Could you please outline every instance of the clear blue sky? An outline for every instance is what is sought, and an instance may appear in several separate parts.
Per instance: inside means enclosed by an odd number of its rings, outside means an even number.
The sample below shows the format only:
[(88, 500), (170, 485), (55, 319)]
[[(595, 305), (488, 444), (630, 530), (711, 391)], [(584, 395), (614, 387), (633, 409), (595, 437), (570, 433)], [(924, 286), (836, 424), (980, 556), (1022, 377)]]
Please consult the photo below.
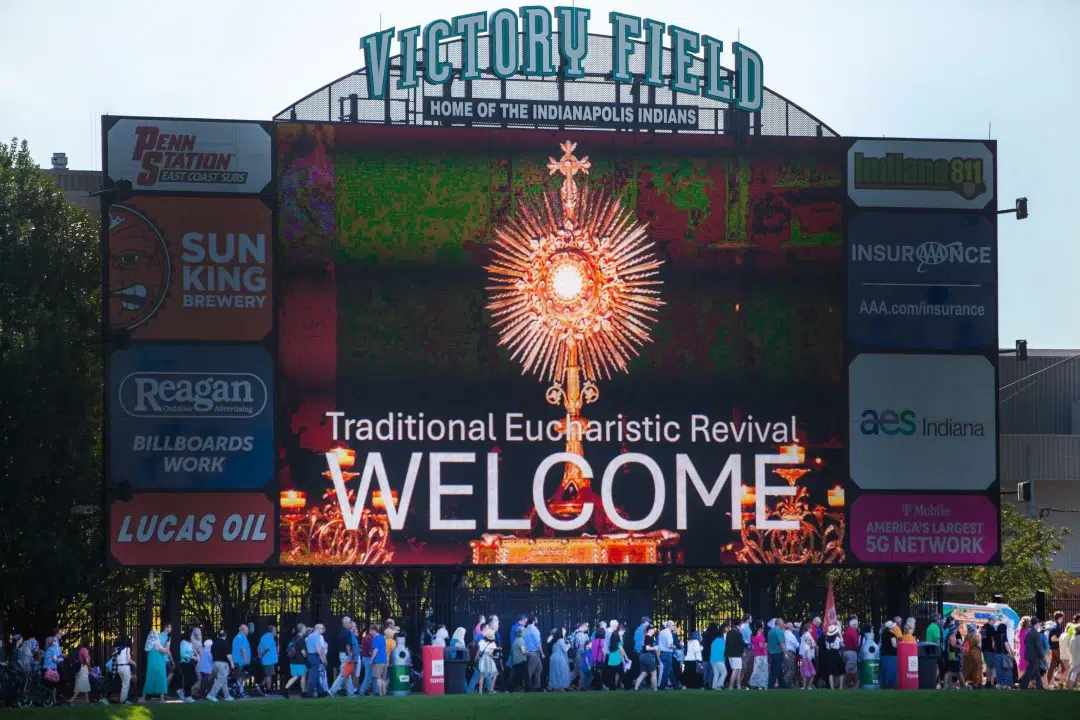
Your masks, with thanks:
[[(1080, 179), (1069, 174), (1080, 168), (1080, 45), (1074, 37), (1080, 24), (1080, 0), (769, 0), (600, 3), (585, 1), (598, 32), (607, 31), (607, 13), (614, 9), (675, 24), (730, 41), (738, 36), (764, 57), (766, 85), (806, 108), (843, 135), (986, 138), (989, 124), (999, 144), (999, 195), (1004, 207), (1020, 194), (1029, 197), (1031, 217), (1020, 223), (1005, 215), (1000, 228), (1001, 340), (1026, 337), (1034, 348), (1080, 348), (1078, 281), (1080, 242), (1074, 225)], [(53, 151), (67, 152), (72, 169), (100, 169), (99, 117), (103, 114), (247, 118), (267, 119), (301, 96), (362, 65), (359, 37), (383, 26), (403, 28), (436, 19), (504, 6), (465, 2), (342, 0), (152, 0), (0, 0), (0, 137), (26, 137), (37, 160), (46, 166)]]

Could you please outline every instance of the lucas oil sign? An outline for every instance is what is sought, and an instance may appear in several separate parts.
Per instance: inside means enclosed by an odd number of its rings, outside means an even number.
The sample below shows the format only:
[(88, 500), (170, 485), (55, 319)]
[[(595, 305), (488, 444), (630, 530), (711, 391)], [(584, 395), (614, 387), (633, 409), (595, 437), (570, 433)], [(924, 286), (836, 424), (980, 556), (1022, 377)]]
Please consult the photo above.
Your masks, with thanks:
[(200, 566), (257, 565), (265, 562), (274, 550), (274, 507), (267, 497), (259, 493), (140, 493), (129, 502), (113, 502), (110, 513), (110, 555), (121, 565), (189, 565)]
[(114, 353), (110, 359), (109, 448), (111, 484), (129, 483), (137, 489), (244, 489), (265, 487), (273, 478), (273, 427), (272, 362), (265, 350), (257, 346), (209, 346), (137, 345)]

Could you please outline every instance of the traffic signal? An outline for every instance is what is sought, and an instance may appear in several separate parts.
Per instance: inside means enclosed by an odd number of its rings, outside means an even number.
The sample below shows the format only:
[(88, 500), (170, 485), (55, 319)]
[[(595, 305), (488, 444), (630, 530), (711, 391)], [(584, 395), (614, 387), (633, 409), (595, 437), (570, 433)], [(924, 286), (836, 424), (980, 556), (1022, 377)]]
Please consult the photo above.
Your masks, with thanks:
[(1026, 361), (1028, 358), (1028, 350), (1027, 346), (1028, 344), (1026, 340), (1016, 340), (1015, 346), (1017, 361)]
[(1032, 490), (1030, 482), (1021, 482), (1017, 484), (1017, 497), (1019, 502), (1031, 502), (1032, 498)]
[(1015, 205), (1016, 217), (1019, 221), (1028, 217), (1028, 199), (1024, 197), (1017, 199)]

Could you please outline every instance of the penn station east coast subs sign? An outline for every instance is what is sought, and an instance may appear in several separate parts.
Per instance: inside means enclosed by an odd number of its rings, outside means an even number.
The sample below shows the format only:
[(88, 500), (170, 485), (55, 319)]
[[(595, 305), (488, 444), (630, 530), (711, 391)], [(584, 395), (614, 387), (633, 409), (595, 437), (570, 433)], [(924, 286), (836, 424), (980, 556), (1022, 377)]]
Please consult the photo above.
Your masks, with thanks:
[[(586, 78), (585, 64), (590, 52), (590, 10), (583, 8), (526, 6), (516, 12), (510, 9), (473, 13), (402, 29), (391, 28), (364, 36), (360, 42), (367, 68), (368, 97), (381, 100), (390, 93), (391, 56), (400, 54), (401, 64), (396, 90), (419, 88), (421, 80), (430, 85), (445, 85), (453, 80), (480, 80), (485, 72), (498, 78), (561, 76), (569, 81)], [(630, 84), (637, 80), (646, 86), (664, 88), (676, 94), (699, 96), (725, 103), (743, 112), (759, 111), (764, 99), (763, 64), (760, 54), (738, 42), (731, 43), (735, 71), (734, 76), (722, 66), (725, 41), (689, 29), (623, 13), (610, 12), (610, 38), (592, 37), (610, 44), (610, 80)], [(424, 97), (423, 115), (426, 121), (531, 124), (554, 122), (611, 129), (697, 129), (699, 110), (692, 105), (524, 99), (442, 98)], [(459, 38), (462, 45), (461, 71), (456, 79), (453, 64), (439, 53), (440, 43)], [(645, 43), (645, 73), (632, 73), (630, 61), (639, 43)], [(664, 51), (670, 51), (670, 74), (664, 76)], [(703, 71), (696, 71), (696, 61), (703, 60)], [(480, 52), (485, 40), (487, 53)]]

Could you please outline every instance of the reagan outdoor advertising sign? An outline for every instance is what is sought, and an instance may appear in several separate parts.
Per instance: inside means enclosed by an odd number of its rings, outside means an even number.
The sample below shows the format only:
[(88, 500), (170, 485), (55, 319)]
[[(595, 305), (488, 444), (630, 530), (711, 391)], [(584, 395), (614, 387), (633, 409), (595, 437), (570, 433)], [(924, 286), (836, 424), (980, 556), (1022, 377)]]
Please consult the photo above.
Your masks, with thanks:
[(145, 489), (261, 489), (273, 480), (273, 366), (269, 355), (260, 346), (169, 345), (137, 344), (110, 357), (110, 481)]

